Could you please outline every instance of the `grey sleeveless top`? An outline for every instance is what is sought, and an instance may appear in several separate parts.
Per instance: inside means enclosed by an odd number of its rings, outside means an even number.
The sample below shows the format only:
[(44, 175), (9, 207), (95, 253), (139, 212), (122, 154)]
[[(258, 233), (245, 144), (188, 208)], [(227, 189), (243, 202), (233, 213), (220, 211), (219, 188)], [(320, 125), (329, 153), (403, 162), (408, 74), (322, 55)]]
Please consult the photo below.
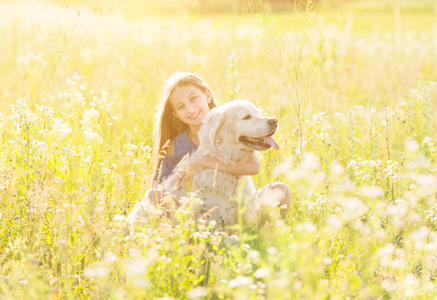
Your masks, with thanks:
[(175, 137), (174, 142), (174, 156), (167, 155), (162, 159), (154, 177), (155, 181), (160, 184), (166, 178), (173, 173), (175, 167), (184, 156), (188, 153), (191, 155), (195, 150), (196, 152), (196, 147), (192, 143), (188, 136), (188, 129)]

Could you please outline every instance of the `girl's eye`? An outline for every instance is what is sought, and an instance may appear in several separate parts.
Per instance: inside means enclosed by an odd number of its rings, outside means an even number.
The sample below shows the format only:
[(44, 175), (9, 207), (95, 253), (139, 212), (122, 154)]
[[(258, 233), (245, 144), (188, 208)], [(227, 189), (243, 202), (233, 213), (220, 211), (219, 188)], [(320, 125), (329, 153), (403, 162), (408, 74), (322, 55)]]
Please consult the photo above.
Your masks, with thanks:
[(251, 119), (251, 115), (247, 114), (249, 115), (246, 115), (243, 119), (243, 120), (247, 120)]

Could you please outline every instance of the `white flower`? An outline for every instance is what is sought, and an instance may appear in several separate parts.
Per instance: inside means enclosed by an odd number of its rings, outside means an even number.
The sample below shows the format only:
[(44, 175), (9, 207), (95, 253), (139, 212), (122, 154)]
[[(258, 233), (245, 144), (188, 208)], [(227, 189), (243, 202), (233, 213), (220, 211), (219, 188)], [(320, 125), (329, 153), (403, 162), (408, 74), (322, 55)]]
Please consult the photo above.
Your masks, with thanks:
[(100, 265), (96, 265), (98, 266), (89, 267), (85, 267), (83, 275), (90, 278), (93, 277), (97, 277), (97, 278), (106, 276), (109, 274), (109, 270), (106, 268)]
[[(340, 176), (344, 173), (344, 169), (342, 165), (337, 162), (335, 162), (331, 165), (330, 169), (332, 174), (338, 175)], [(351, 162), (352, 164), (352, 161)]]
[(228, 246), (237, 246), (239, 244), (239, 240), (238, 236), (234, 235), (233, 235), (229, 237), (228, 236), (225, 240), (224, 238), (224, 244)]
[(383, 190), (381, 187), (377, 186), (364, 186), (362, 187), (361, 187), (360, 191), (362, 195), (370, 198), (374, 198), (379, 197), (383, 195)]
[(94, 132), (91, 128), (87, 127), (88, 128), (83, 129), (83, 134), (86, 140), (91, 143), (94, 142), (102, 142), (102, 141), (98, 133)]
[(429, 232), (429, 229), (425, 227), (423, 227), (418, 230), (414, 231), (411, 235), (411, 237), (415, 240), (423, 239), (428, 236)]
[(248, 285), (252, 284), (252, 279), (248, 277), (244, 276), (237, 276), (237, 277), (233, 279), (228, 282), (228, 287), (232, 289), (236, 287)]
[(332, 263), (332, 259), (329, 257), (324, 257), (323, 259), (323, 263), (327, 265), (331, 264)]
[(112, 263), (116, 261), (117, 257), (114, 253), (110, 252), (106, 252), (104, 255), (104, 260), (109, 263)]
[(305, 223), (297, 225), (296, 228), (296, 230), (300, 232), (300, 231), (307, 232), (315, 232), (317, 229), (315, 225), (310, 222), (305, 222)]
[(394, 278), (390, 277), (381, 282), (381, 287), (385, 290), (390, 291), (394, 291), (398, 289), (398, 285), (396, 283), (393, 279)]
[(204, 287), (198, 286), (192, 289), (188, 292), (188, 295), (190, 299), (199, 299), (205, 297), (207, 294), (207, 289)]
[(417, 142), (410, 138), (410, 140), (409, 138), (405, 144), (406, 149), (413, 152), (417, 151), (419, 148), (419, 144)]
[(352, 197), (350, 198), (340, 198), (336, 199), (337, 201), (342, 207), (344, 209), (343, 214), (343, 218), (346, 220), (350, 220), (359, 217), (368, 211), (368, 209), (366, 206), (359, 198)]
[(341, 219), (334, 215), (331, 215), (327, 217), (326, 220), (327, 225), (328, 225), (337, 229), (341, 228), (343, 224), (343, 221)]
[(396, 249), (394, 245), (392, 244), (387, 244), (386, 246), (378, 249), (377, 252), (378, 255), (383, 256), (391, 255)]
[(261, 278), (265, 277), (270, 276), (271, 272), (270, 268), (266, 267), (265, 268), (261, 268), (256, 271), (255, 270), (254, 277), (258, 279)]
[(53, 126), (52, 124), (53, 130), (54, 132), (60, 135), (66, 135), (72, 132), (71, 128), (69, 123), (63, 121), (63, 119), (55, 118), (53, 121)]
[(123, 221), (127, 218), (123, 215), (114, 215), (113, 218), (114, 221)]
[(303, 161), (302, 163), (302, 167), (306, 170), (315, 170), (320, 168), (320, 164), (318, 162), (318, 158), (314, 153), (308, 152), (306, 153), (304, 153)]
[(145, 274), (147, 268), (148, 262), (147, 258), (142, 257), (140, 258), (135, 258), (129, 259), (126, 263), (126, 272), (128, 275), (135, 276), (141, 275)]

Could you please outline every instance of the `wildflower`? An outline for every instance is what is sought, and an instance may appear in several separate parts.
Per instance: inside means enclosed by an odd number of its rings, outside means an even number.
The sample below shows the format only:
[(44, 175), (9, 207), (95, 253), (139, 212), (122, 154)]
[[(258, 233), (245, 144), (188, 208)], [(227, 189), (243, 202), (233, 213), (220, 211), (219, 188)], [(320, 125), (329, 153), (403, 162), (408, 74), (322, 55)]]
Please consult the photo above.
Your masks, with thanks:
[(337, 19), (340, 23), (341, 21), (342, 23), (343, 17), (342, 13), (338, 13), (337, 15)]
[(189, 291), (188, 294), (189, 298), (194, 299), (201, 299), (207, 295), (207, 290), (206, 288), (201, 286), (197, 286)]
[(106, 252), (104, 256), (104, 261), (109, 262), (107, 263), (112, 263), (116, 261), (117, 257), (114, 253), (110, 252)]
[(344, 210), (343, 215), (343, 219), (348, 220), (354, 219), (359, 217), (368, 211), (368, 210), (367, 206), (358, 198), (353, 197), (349, 198), (341, 198), (337, 199), (337, 200)]
[(390, 278), (387, 278), (381, 282), (381, 286), (384, 290), (389, 291), (394, 291), (398, 289), (398, 286), (396, 282), (394, 281), (392, 277), (388, 277)]
[(392, 267), (395, 268), (399, 269), (405, 267), (406, 263), (405, 260), (396, 258), (396, 259), (393, 260), (391, 264)]
[(326, 220), (327, 225), (328, 225), (334, 228), (339, 229), (343, 226), (343, 221), (341, 219), (334, 215), (331, 215), (327, 217)]
[(274, 247), (269, 247), (267, 250), (267, 251), (270, 255), (274, 255), (277, 254), (278, 250)]
[(299, 290), (302, 286), (302, 282), (300, 281), (296, 281), (295, 283), (294, 281), (293, 287), (295, 290)]
[(237, 276), (237, 277), (233, 279), (228, 282), (228, 287), (232, 289), (241, 286), (245, 286), (252, 284), (252, 279), (248, 277), (244, 276)]
[(123, 221), (127, 218), (123, 215), (114, 215), (113, 220), (116, 221)]
[(419, 144), (417, 142), (410, 138), (410, 140), (409, 138), (405, 144), (406, 149), (413, 152), (417, 151), (419, 148)]
[(428, 236), (429, 232), (429, 231), (426, 227), (422, 227), (421, 229), (414, 231), (411, 235), (411, 236), (414, 240), (423, 239)]
[(324, 257), (323, 259), (323, 263), (326, 265), (330, 265), (332, 263), (332, 259), (329, 257)]
[(308, 152), (304, 154), (303, 162), (302, 163), (302, 167), (307, 170), (315, 170), (320, 168), (320, 164), (319, 164), (317, 155), (313, 154), (315, 153), (310, 153)]
[(310, 222), (305, 222), (305, 223), (297, 225), (296, 228), (297, 231), (309, 232), (310, 233), (315, 232), (317, 229), (315, 225), (314, 225)]
[(433, 194), (437, 189), (437, 184), (435, 176), (431, 174), (416, 174), (414, 178), (413, 178), (416, 182), (418, 186), (417, 191), (418, 194), (423, 195)]
[(377, 250), (377, 254), (380, 256), (384, 256), (391, 255), (395, 250), (396, 249), (394, 245), (392, 244), (388, 244), (384, 247), (380, 248)]
[(100, 264), (96, 264), (98, 265), (87, 267), (84, 270), (84, 271), (83, 275), (90, 278), (92, 277), (96, 277), (97, 278), (106, 276), (109, 274), (109, 270), (105, 267)]
[(404, 280), (400, 282), (400, 284), (405, 290), (404, 295), (407, 297), (411, 297), (415, 295), (419, 284), (418, 280), (414, 274), (410, 273), (405, 276)]
[(135, 276), (139, 275), (143, 275), (146, 271), (148, 264), (149, 263), (147, 259), (143, 257), (139, 257), (141, 258), (133, 258), (127, 261), (126, 264), (126, 273), (129, 275)]
[(93, 109), (88, 109), (90, 110), (85, 111), (82, 116), (83, 118), (80, 122), (83, 124), (89, 124), (91, 123), (93, 119), (97, 119), (99, 116), (99, 112), (97, 110)]
[(52, 125), (53, 131), (56, 135), (62, 135), (60, 136), (66, 135), (72, 132), (71, 128), (69, 123), (63, 121), (63, 119), (55, 118)]
[(87, 141), (91, 143), (94, 142), (102, 142), (102, 140), (99, 135), (98, 133), (94, 132), (91, 128), (87, 127), (88, 128), (83, 129), (83, 133), (84, 137)]
[(237, 246), (239, 244), (239, 240), (238, 236), (234, 235), (233, 235), (229, 237), (228, 237), (224, 240), (224, 244), (228, 246)]
[(248, 252), (249, 258), (251, 258), (253, 260), (257, 260), (260, 256), (260, 255), (259, 251), (255, 250), (251, 250)]
[[(362, 195), (370, 198), (374, 198), (379, 197), (383, 195), (383, 190), (381, 187), (377, 186), (364, 186), (362, 187), (361, 187), (360, 191)], [(366, 175), (369, 176), (370, 178), (370, 175)]]
[(271, 271), (269, 267), (264, 267), (266, 268), (261, 268), (256, 271), (255, 270), (254, 277), (258, 279), (265, 277), (270, 276), (271, 272)]

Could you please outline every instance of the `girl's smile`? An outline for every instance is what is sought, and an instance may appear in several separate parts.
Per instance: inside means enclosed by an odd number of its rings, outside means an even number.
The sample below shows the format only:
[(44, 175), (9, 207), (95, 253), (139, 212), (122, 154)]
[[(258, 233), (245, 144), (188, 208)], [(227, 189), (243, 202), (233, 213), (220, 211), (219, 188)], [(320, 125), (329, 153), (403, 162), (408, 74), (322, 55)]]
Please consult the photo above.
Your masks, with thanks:
[(195, 115), (188, 117), (191, 119), (195, 119), (200, 115), (201, 111), (199, 110)]
[(209, 90), (203, 91), (193, 85), (188, 85), (186, 86), (179, 87), (173, 91), (170, 98), (170, 102), (172, 106), (174, 116), (179, 119), (186, 124), (195, 132), (199, 129), (202, 124), (204, 119), (209, 111), (209, 105), (208, 105), (211, 101), (211, 94)]

